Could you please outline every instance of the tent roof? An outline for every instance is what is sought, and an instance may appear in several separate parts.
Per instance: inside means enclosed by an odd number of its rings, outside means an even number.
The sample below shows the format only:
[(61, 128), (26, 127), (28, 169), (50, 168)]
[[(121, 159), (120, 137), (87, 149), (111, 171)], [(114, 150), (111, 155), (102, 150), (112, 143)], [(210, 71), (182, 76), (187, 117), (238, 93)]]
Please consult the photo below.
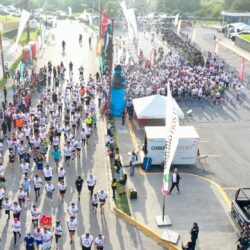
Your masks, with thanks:
[[(152, 95), (150, 96), (133, 99), (133, 104), (136, 115), (138, 119), (165, 119), (166, 113), (166, 97), (161, 95)], [(174, 103), (178, 117), (180, 118), (184, 118), (184, 114), (174, 99)]]

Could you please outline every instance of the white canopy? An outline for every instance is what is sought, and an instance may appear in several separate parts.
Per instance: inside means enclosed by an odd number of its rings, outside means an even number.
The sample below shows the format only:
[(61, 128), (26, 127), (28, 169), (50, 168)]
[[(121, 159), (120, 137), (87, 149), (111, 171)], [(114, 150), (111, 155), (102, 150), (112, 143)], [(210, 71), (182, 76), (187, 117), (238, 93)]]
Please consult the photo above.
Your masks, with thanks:
[[(133, 99), (133, 104), (136, 115), (138, 119), (165, 119), (166, 113), (166, 97), (161, 95), (154, 95), (150, 96)], [(184, 114), (174, 99), (174, 103), (178, 117), (180, 118), (184, 118)]]

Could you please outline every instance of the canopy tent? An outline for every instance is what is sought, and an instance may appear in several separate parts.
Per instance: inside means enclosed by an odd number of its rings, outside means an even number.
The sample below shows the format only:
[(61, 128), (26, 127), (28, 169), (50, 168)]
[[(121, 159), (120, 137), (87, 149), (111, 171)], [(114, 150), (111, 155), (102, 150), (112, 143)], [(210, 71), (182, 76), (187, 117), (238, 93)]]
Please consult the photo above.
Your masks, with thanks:
[[(154, 95), (150, 96), (133, 99), (133, 103), (134, 109), (137, 119), (165, 119), (166, 113), (166, 97), (161, 95)], [(177, 114), (178, 118), (184, 118), (184, 114), (174, 99), (174, 104)]]

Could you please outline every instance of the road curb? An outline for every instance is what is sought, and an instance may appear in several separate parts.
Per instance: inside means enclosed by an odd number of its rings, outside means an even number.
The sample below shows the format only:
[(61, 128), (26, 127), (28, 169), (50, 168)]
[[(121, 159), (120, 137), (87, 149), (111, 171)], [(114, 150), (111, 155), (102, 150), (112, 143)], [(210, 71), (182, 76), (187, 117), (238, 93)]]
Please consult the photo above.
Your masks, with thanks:
[(126, 222), (135, 227), (145, 234), (146, 235), (154, 240), (160, 245), (168, 249), (169, 250), (180, 250), (180, 248), (179, 248), (173, 244), (168, 242), (161, 239), (161, 236), (154, 231), (150, 229), (150, 228), (139, 222), (137, 220), (130, 216), (126, 214), (120, 210), (115, 207), (112, 206), (111, 208), (112, 210), (115, 214)]

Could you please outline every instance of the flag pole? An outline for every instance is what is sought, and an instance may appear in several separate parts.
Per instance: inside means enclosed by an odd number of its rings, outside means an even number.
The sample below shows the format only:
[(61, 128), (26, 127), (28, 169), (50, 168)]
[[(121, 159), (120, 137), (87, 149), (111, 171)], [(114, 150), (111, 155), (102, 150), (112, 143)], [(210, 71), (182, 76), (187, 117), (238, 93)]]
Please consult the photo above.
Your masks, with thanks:
[(165, 212), (165, 195), (163, 195), (163, 205), (162, 218), (162, 222), (164, 222)]

